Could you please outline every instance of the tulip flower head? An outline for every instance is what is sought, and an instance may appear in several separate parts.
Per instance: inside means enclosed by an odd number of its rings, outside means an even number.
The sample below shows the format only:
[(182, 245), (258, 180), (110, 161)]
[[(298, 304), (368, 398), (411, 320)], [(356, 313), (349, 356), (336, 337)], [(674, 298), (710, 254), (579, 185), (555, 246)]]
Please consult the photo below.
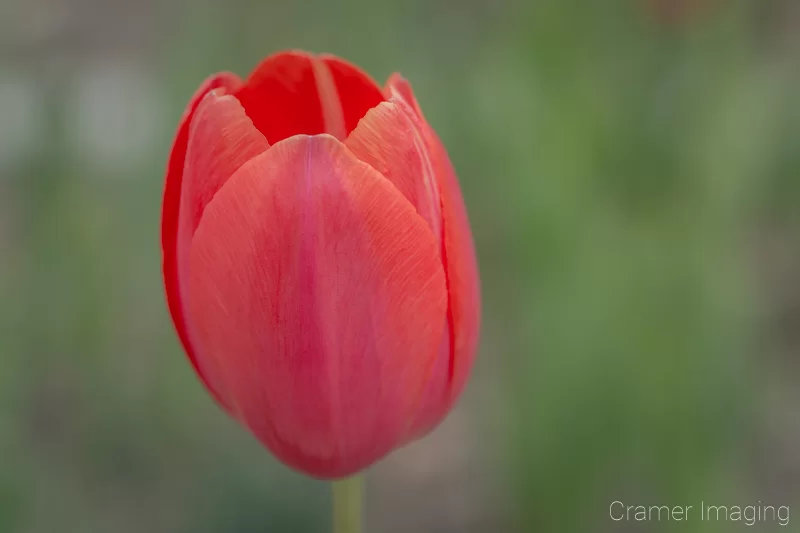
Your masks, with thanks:
[(224, 410), (243, 424), (283, 463), (317, 478), (340, 478), (362, 470), (395, 449), (429, 432), (446, 416), (464, 388), (476, 351), (480, 321), (479, 281), (471, 233), (457, 179), (443, 145), (424, 118), (408, 82), (394, 74), (383, 89), (362, 71), (340, 58), (287, 51), (266, 58), (245, 81), (227, 72), (206, 79), (190, 102), (178, 128), (167, 169), (162, 216), (163, 276), (168, 307), (180, 340), (200, 379)]

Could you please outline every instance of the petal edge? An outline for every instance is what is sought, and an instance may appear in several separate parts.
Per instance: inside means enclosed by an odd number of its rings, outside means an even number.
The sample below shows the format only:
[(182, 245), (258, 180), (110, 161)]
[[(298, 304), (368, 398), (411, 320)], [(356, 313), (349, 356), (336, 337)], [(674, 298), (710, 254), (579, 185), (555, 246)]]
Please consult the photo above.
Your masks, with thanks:
[(190, 124), (197, 107), (208, 92), (219, 89), (229, 92), (236, 90), (242, 81), (236, 75), (228, 72), (221, 72), (206, 79), (192, 97), (183, 114), (176, 132), (167, 166), (162, 202), (161, 237), (162, 259), (162, 270), (167, 304), (176, 332), (183, 347), (198, 376), (206, 385), (217, 402), (224, 405), (219, 394), (213, 390), (203, 375), (196, 361), (194, 351), (189, 340), (184, 318), (184, 309), (181, 301), (178, 280), (177, 253), (177, 235), (178, 229), (184, 166), (188, 142)]

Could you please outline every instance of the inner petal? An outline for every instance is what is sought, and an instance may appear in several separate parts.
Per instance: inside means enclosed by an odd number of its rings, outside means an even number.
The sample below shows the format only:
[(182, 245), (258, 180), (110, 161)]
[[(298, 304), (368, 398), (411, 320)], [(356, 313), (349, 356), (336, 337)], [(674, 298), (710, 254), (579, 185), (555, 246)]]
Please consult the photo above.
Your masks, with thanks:
[(380, 87), (370, 76), (354, 65), (340, 58), (330, 55), (322, 55), (322, 60), (331, 72), (341, 102), (345, 124), (346, 134), (348, 135), (355, 129), (359, 122), (366, 114), (370, 110), (385, 100)]
[(236, 95), (253, 123), (272, 145), (283, 139), (299, 134), (317, 134), (325, 132), (321, 103), (318, 94), (311, 57), (305, 54), (292, 52), (278, 54), (267, 58), (256, 68)]
[(381, 90), (374, 81), (356, 67), (338, 58), (331, 56), (316, 56), (305, 52), (293, 51), (279, 53), (267, 58), (256, 68), (236, 95), (252, 122), (271, 144), (295, 135), (328, 133), (342, 141), (352, 131), (367, 111), (383, 100)]

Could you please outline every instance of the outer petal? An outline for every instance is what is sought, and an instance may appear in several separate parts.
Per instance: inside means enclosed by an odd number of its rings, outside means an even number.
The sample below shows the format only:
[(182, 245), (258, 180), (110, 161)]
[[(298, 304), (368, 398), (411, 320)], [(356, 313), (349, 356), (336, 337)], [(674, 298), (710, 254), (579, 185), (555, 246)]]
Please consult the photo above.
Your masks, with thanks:
[(448, 333), (442, 341), (440, 355), (425, 393), (423, 403), (411, 433), (411, 438), (420, 436), (436, 426), (447, 413), (461, 394), (473, 364), (479, 338), (481, 302), (478, 271), (472, 235), (457, 178), (447, 153), (437, 135), (424, 119), (409, 83), (398, 75), (393, 75), (387, 84), (386, 95), (395, 101), (403, 101), (417, 128), (423, 132), (427, 149), (440, 192), (442, 220), (442, 256), (447, 280), (449, 301), (448, 314)]
[[(191, 124), (185, 166), (176, 244), (177, 255), (178, 283), (181, 300), (186, 303), (189, 287), (189, 257), (191, 241), (206, 206), (229, 178), (245, 163), (268, 149), (269, 145), (263, 135), (254, 127), (236, 98), (230, 95), (219, 96), (216, 90), (207, 94), (198, 107)], [(194, 348), (193, 362), (200, 370), (206, 384), (230, 411), (231, 404), (219, 382), (218, 373), (214, 367), (214, 360), (204, 357), (204, 347), (196, 339), (190, 314), (185, 320), (186, 333)]]
[(403, 437), (415, 411), (442, 334), (448, 298), (436, 240), (409, 202), (384, 178), (329, 136), (298, 137), (285, 140), (243, 166), (209, 203), (194, 239), (191, 260), (191, 305), (193, 321), (209, 357), (216, 358), (239, 418), (284, 462), (316, 477), (340, 477), (364, 468), (390, 451)]
[[(184, 315), (184, 307), (181, 301), (178, 278), (177, 241), (184, 168), (189, 137), (190, 124), (201, 101), (208, 92), (217, 89), (232, 91), (238, 87), (240, 80), (234, 74), (222, 72), (206, 79), (190, 101), (179, 124), (168, 163), (163, 196), (161, 236), (162, 244), (162, 264), (167, 304), (177, 332), (183, 346), (196, 371), (203, 378), (197, 363), (194, 350), (189, 340)], [(216, 399), (220, 399), (216, 391), (211, 390)]]
[(238, 100), (230, 95), (222, 95), (216, 90), (207, 94), (198, 107), (191, 125), (189, 140), (185, 164), (181, 211), (186, 215), (190, 234), (193, 235), (205, 207), (224, 184), (243, 164), (269, 148), (269, 144), (263, 135), (256, 129)]
[(437, 239), (441, 239), (441, 203), (439, 195), (439, 189), (425, 142), (424, 133), (418, 129), (404, 108), (404, 103), (384, 102), (369, 111), (357, 127), (345, 141), (345, 145), (361, 160), (369, 164), (389, 179), (412, 204), (426, 221)]

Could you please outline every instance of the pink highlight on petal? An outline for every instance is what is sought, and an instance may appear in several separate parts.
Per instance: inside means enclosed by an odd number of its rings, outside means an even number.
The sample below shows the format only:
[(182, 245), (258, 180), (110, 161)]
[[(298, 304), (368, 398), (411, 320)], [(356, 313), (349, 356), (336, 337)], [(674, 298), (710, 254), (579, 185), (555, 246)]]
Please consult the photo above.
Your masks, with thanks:
[(317, 91), (321, 107), (325, 129), (324, 131), (339, 140), (343, 140), (347, 135), (345, 124), (344, 114), (335, 82), (333, 77), (327, 65), (322, 60), (317, 57), (312, 57), (312, 66), (317, 86)]

